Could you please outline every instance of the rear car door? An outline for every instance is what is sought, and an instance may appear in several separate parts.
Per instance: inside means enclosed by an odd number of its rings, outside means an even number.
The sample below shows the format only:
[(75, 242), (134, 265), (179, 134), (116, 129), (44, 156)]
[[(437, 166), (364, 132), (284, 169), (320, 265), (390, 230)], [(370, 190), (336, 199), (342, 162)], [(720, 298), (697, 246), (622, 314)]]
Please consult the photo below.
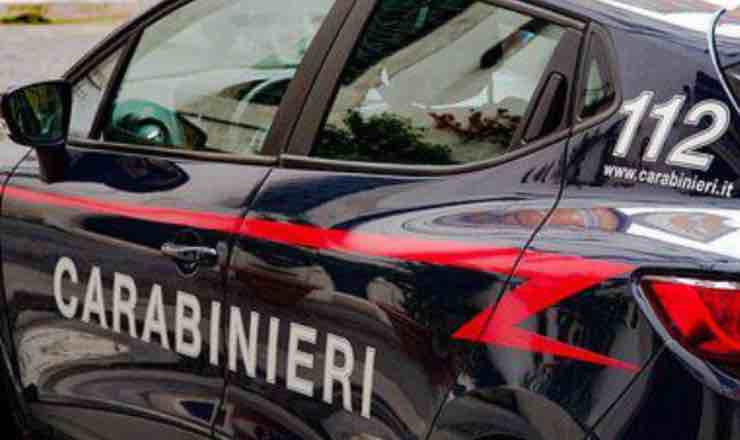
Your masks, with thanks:
[(284, 135), (327, 48), (352, 3), (331, 1), (301, 2), (198, 0), (166, 3), (119, 32), (72, 72), (75, 100), (71, 132), (75, 137), (63, 153), (39, 150), (28, 155), (10, 179), (3, 203), (2, 231), (4, 287), (20, 382), (34, 418), (70, 438), (129, 439), (154, 433), (161, 438), (209, 438), (220, 414), (224, 365), (222, 328), (225, 324), (224, 273), (233, 236), (252, 197), (276, 162), (276, 153), (284, 147)]
[(296, 126), (287, 153), (259, 191), (238, 233), (228, 272), (229, 325), (227, 338), (228, 375), (224, 418), (216, 431), (231, 438), (350, 438), (421, 439), (426, 437), (444, 400), (460, 390), (455, 379), (485, 348), (465, 325), (477, 316), (485, 322), (488, 308), (502, 292), (520, 253), (556, 202), (561, 185), (561, 166), (568, 140), (570, 98), (582, 37), (582, 23), (521, 2), (359, 0), (333, 47)]

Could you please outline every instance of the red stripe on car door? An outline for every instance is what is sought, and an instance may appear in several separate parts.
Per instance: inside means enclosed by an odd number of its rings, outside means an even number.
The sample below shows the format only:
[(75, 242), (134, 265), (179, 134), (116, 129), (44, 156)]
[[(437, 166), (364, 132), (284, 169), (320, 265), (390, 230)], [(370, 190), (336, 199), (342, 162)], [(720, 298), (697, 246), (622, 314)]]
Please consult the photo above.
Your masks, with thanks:
[[(236, 216), (171, 208), (154, 207), (41, 192), (8, 185), (5, 190), (6, 197), (31, 203), (66, 208), (160, 223), (238, 234), (245, 237), (265, 240), (292, 246), (300, 246), (329, 251), (454, 267), (507, 275), (516, 262), (521, 250), (514, 248), (496, 248), (446, 240), (431, 240), (322, 228), (275, 221), (250, 218), (244, 220)], [(499, 304), (483, 311), (453, 334), (453, 338), (532, 352), (537, 352), (630, 371), (640, 370), (638, 366), (570, 345), (523, 329), (518, 326), (531, 317), (551, 307), (615, 277), (630, 273), (635, 268), (624, 264), (557, 254), (525, 252), (515, 276), (525, 279), (524, 283), (503, 297)]]

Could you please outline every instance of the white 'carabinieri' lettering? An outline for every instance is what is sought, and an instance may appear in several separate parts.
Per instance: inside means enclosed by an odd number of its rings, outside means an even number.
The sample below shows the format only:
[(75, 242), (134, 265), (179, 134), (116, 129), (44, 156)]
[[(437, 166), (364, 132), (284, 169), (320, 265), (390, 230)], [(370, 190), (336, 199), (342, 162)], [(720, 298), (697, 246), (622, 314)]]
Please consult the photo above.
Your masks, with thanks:
[[(354, 367), (354, 353), (350, 342), (345, 338), (329, 333), (327, 336), (325, 358), (326, 365), (324, 371), (323, 400), (329, 404), (333, 404), (333, 387), (335, 382), (340, 384), (342, 388), (343, 406), (345, 410), (352, 412), (351, 395), (351, 384), (350, 380)], [(337, 365), (337, 353), (342, 353), (344, 361), (342, 366)]]
[(82, 321), (88, 323), (90, 322), (91, 316), (93, 314), (97, 315), (102, 328), (108, 329), (108, 326), (102, 288), (102, 284), (101, 271), (99, 267), (93, 267), (88, 281), (84, 304), (83, 308)]
[(144, 328), (142, 338), (143, 342), (151, 342), (151, 337), (154, 332), (159, 335), (162, 347), (170, 351), (170, 346), (162, 295), (162, 288), (159, 284), (154, 284), (151, 291), (145, 319)]
[(280, 320), (271, 316), (269, 324), (267, 354), (266, 381), (271, 384), (276, 384), (277, 370), (277, 361), (278, 343)]
[(210, 362), (213, 366), (219, 366), (220, 333), (221, 313), (221, 303), (214, 300), (211, 304), (210, 332), (209, 334), (210, 340), (209, 344), (210, 348), (210, 354), (209, 358)]
[(229, 327), (229, 342), (228, 363), (229, 369), (233, 372), (237, 372), (237, 362), (238, 356), (242, 357), (243, 362), (246, 373), (251, 378), (256, 378), (257, 352), (257, 343), (259, 319), (259, 314), (255, 312), (251, 312), (249, 338), (246, 337), (241, 310), (237, 307), (231, 307)]
[[(321, 400), (328, 405), (336, 405), (334, 389), (338, 387), (341, 391), (341, 405), (346, 412), (353, 412), (353, 383), (361, 393), (359, 412), (362, 417), (371, 418), (375, 368), (376, 348), (364, 346), (364, 358), (360, 359), (361, 347), (355, 347), (348, 338), (327, 332), (325, 336), (325, 346), (319, 345), (319, 331), (313, 327), (293, 322), (284, 323), (287, 335), (281, 336), (281, 319), (273, 316), (261, 317), (257, 311), (250, 311), (246, 321), (239, 306), (229, 307), (225, 363), (232, 372), (246, 375), (252, 379), (263, 379), (267, 384), (278, 386), (282, 377), (287, 389), (308, 397), (314, 397), (315, 383), (307, 377), (323, 379)], [(206, 356), (211, 365), (219, 367), (222, 336), (222, 303), (217, 301), (210, 301), (210, 309), (204, 309), (199, 296), (179, 290), (175, 296), (168, 297), (170, 307), (174, 307), (174, 322), (168, 323), (162, 286), (154, 283), (147, 298), (142, 299), (134, 278), (127, 274), (115, 272), (113, 277), (111, 298), (106, 299), (101, 267), (93, 266), (84, 289), (84, 300), (81, 302), (79, 271), (73, 260), (63, 256), (57, 262), (53, 277), (53, 295), (59, 313), (65, 318), (74, 319), (81, 307), (81, 321), (108, 329), (108, 312), (112, 320), (112, 331), (121, 334), (125, 332), (124, 323), (130, 337), (150, 343), (156, 334), (163, 349), (170, 350), (172, 341), (177, 354), (196, 359)], [(140, 336), (136, 309), (146, 310)], [(260, 322), (266, 329), (260, 341)], [(69, 283), (66, 287), (78, 292), (65, 292), (65, 281)], [(322, 353), (318, 358), (324, 362), (316, 361), (316, 352)], [(202, 322), (205, 317), (209, 319), (208, 323)]]
[[(134, 279), (130, 276), (125, 274), (115, 273), (114, 276), (113, 301), (113, 330), (118, 333), (121, 333), (121, 325), (122, 317), (126, 317), (130, 336), (137, 339), (136, 321), (135, 316), (135, 309), (138, 299), (137, 291)], [(124, 300), (123, 295), (124, 290), (128, 294)]]
[(67, 257), (62, 257), (57, 263), (54, 274), (53, 289), (54, 296), (57, 307), (62, 315), (68, 319), (73, 319), (77, 311), (79, 301), (77, 297), (70, 297), (68, 302), (65, 302), (62, 291), (62, 282), (65, 275), (69, 278), (72, 283), (77, 284), (79, 283), (77, 268), (73, 261)]
[(314, 383), (298, 376), (297, 369), (301, 367), (308, 369), (312, 369), (314, 364), (314, 357), (311, 353), (300, 351), (299, 346), (300, 342), (311, 344), (316, 344), (317, 334), (316, 329), (296, 323), (291, 323), (290, 328), (288, 353), (286, 387), (291, 390), (309, 397), (313, 397), (313, 391)]
[[(176, 307), (175, 334), (175, 350), (179, 353), (196, 359), (200, 356), (202, 348), (202, 338), (200, 330), (201, 314), (201, 307), (197, 297), (186, 292), (178, 291)], [(190, 341), (186, 341), (185, 336), (186, 331), (191, 336)], [(190, 313), (185, 313), (187, 309)]]

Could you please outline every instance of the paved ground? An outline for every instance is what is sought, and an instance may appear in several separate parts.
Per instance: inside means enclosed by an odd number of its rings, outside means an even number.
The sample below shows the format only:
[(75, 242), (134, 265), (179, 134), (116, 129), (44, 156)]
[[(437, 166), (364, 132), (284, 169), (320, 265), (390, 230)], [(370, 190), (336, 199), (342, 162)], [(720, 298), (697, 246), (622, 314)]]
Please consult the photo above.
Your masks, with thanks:
[(4, 90), (11, 84), (54, 78), (59, 76), (97, 42), (116, 27), (118, 23), (106, 23), (75, 25), (35, 26), (0, 25), (0, 90)]

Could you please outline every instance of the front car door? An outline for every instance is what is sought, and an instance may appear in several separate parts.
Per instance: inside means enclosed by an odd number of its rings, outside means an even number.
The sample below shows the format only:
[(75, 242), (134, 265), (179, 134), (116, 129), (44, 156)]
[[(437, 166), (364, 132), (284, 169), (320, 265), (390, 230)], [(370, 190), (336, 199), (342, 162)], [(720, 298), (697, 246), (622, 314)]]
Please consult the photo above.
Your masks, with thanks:
[(557, 200), (569, 130), (568, 109), (583, 31), (582, 23), (523, 3), (458, 0), (407, 1), (401, 0), (359, 1), (348, 18), (313, 89), (291, 139), (290, 148), (257, 195), (238, 234), (227, 279), (230, 314), (227, 348), (230, 360), (224, 419), (216, 431), (230, 438), (354, 438), (423, 439), (429, 433), (443, 401), (477, 384), (456, 377), (486, 351), (464, 324), (477, 317), (485, 322), (488, 309), (505, 287), (519, 255)]
[(75, 83), (72, 139), (64, 153), (32, 152), (21, 162), (9, 182), (3, 203), (2, 232), (4, 289), (20, 384), (34, 419), (71, 438), (129, 439), (155, 432), (161, 438), (210, 438), (213, 425), (224, 415), (220, 410), (226, 362), (223, 331), (228, 317), (224, 294), (224, 273), (232, 240), (252, 197), (272, 168), (288, 128), (321, 59), (352, 2), (297, 2), (200, 0), (168, 3), (119, 32), (69, 75)]

